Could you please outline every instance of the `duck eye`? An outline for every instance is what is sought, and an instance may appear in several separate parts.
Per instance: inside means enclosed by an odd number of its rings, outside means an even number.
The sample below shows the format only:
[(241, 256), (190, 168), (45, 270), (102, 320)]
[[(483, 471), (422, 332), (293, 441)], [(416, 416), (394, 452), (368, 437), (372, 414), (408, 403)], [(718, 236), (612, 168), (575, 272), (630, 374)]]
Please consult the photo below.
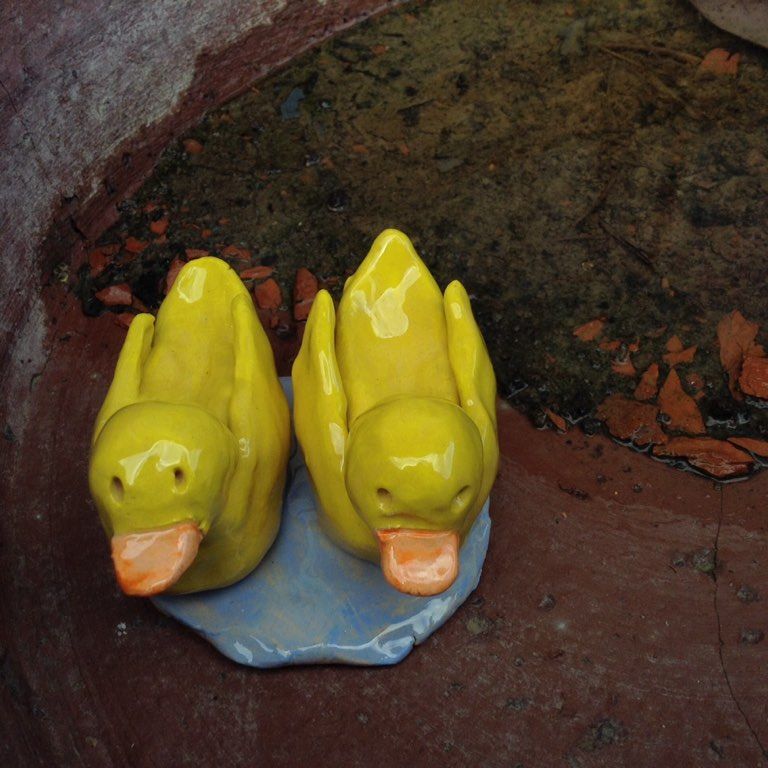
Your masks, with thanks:
[(113, 500), (117, 503), (122, 503), (124, 496), (124, 487), (122, 481), (117, 476), (113, 476), (110, 482), (110, 493)]
[(174, 468), (174, 485), (177, 492), (182, 492), (185, 490), (187, 483), (187, 477), (185, 471), (179, 467)]
[(467, 485), (461, 488), (454, 498), (452, 504), (455, 510), (462, 511), (467, 504), (471, 493), (471, 489), (469, 485)]
[(380, 509), (385, 512), (391, 506), (393, 501), (391, 492), (384, 488), (377, 488), (376, 494)]

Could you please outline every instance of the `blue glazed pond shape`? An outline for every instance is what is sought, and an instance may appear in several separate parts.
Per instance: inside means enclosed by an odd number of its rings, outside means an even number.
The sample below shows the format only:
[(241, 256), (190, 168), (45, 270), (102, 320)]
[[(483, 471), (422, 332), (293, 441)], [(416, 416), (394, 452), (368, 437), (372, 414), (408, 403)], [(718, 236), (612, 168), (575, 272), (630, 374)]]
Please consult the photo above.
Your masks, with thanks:
[[(222, 654), (239, 663), (261, 668), (306, 664), (392, 665), (402, 660), (410, 651), (445, 623), (478, 585), (487, 549), (491, 524), (487, 502), (462, 547), (461, 570), (454, 584), (444, 593), (430, 597), (415, 597), (400, 593), (387, 583), (379, 566), (350, 555), (331, 543), (318, 526), (314, 493), (300, 449), (292, 455), (280, 533), (273, 547), (254, 571), (238, 583), (222, 589), (186, 595), (159, 595), (151, 600), (164, 613), (185, 624), (214, 645)], [(289, 378), (280, 379), (290, 401), (293, 397)]]

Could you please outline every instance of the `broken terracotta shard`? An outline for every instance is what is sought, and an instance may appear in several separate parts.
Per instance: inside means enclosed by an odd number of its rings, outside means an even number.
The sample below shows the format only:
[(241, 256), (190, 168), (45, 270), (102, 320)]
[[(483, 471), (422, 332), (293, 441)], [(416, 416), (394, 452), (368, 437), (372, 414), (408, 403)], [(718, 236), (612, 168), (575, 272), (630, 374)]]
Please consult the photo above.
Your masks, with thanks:
[(669, 417), (669, 429), (685, 432), (689, 434), (702, 434), (706, 431), (702, 417), (695, 400), (684, 391), (676, 370), (672, 367), (659, 393), (659, 402), (661, 411)]
[(706, 437), (678, 437), (670, 439), (667, 444), (654, 446), (653, 451), (654, 456), (684, 458), (693, 466), (714, 477), (721, 479), (743, 475), (748, 473), (754, 464), (754, 459), (748, 454), (729, 442)]
[(698, 73), (706, 73), (714, 75), (735, 76), (738, 74), (738, 68), (741, 57), (740, 53), (732, 53), (725, 49), (721, 48), (715, 48), (707, 53), (698, 68)]
[(158, 236), (162, 236), (167, 232), (169, 224), (169, 219), (167, 215), (151, 222), (149, 226), (151, 232)]
[(761, 457), (768, 457), (768, 441), (753, 438), (743, 437), (735, 437), (733, 438), (729, 438), (729, 442), (754, 454)]
[(598, 338), (601, 334), (605, 324), (603, 319), (598, 318), (577, 327), (573, 330), (573, 335), (585, 342), (592, 341)]
[(637, 372), (630, 358), (628, 357), (625, 359), (612, 361), (612, 368), (613, 372), (619, 375), (630, 377), (634, 377)]
[(597, 417), (606, 423), (607, 428), (614, 437), (623, 440), (628, 440), (639, 446), (643, 446), (651, 444), (665, 444), (668, 440), (657, 421), (659, 410), (657, 406), (646, 403), (642, 403), (618, 394), (610, 395), (598, 408)]
[(295, 320), (299, 321), (306, 320), (318, 290), (318, 279), (307, 269), (303, 267), (297, 271), (293, 294), (294, 304), (293, 312)]
[(264, 282), (256, 286), (253, 291), (256, 303), (260, 309), (269, 310), (278, 310), (282, 303), (282, 295), (279, 286), (274, 279), (270, 278)]
[(693, 360), (697, 351), (697, 346), (695, 345), (688, 348), (669, 352), (663, 355), (663, 359), (666, 364), (672, 366), (683, 363), (691, 363)]
[(763, 399), (768, 399), (768, 359), (763, 357), (747, 356), (744, 361), (739, 379), (739, 385), (742, 391), (746, 394)]
[(639, 383), (634, 392), (635, 399), (642, 401), (652, 400), (656, 396), (658, 389), (659, 367), (657, 363), (652, 363), (642, 375)]
[(567, 432), (567, 424), (564, 418), (560, 415), (548, 408), (543, 408), (544, 412), (550, 421), (559, 431), (563, 432)]
[(95, 298), (102, 302), (106, 306), (112, 307), (115, 306), (130, 306), (132, 302), (132, 294), (130, 286), (125, 282), (120, 284), (112, 285), (105, 288), (95, 294)]
[(148, 243), (132, 236), (126, 238), (123, 248), (130, 254), (137, 254), (142, 252), (147, 247)]
[(720, 320), (717, 330), (718, 341), (720, 346), (720, 357), (721, 363), (729, 378), (729, 388), (734, 396), (741, 399), (741, 395), (737, 386), (744, 360), (746, 356), (759, 357), (764, 357), (764, 352), (761, 346), (754, 344), (759, 328), (758, 324), (748, 321), (738, 310), (734, 310)]
[(237, 260), (248, 261), (251, 259), (251, 253), (248, 249), (234, 245), (227, 245), (222, 251), (222, 256)]
[(240, 272), (239, 275), (242, 280), (253, 279), (261, 280), (269, 277), (273, 274), (274, 270), (271, 266), (258, 266), (250, 267)]

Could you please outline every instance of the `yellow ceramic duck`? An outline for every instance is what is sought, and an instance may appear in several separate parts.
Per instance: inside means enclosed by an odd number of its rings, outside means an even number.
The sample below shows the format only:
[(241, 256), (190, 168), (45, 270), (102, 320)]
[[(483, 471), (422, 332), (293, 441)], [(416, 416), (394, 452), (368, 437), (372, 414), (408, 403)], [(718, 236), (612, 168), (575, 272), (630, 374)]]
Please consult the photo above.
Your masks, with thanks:
[(275, 539), (278, 528), (290, 441), (289, 411), (276, 372), (271, 349), (246, 289), (233, 269), (217, 258), (204, 258), (185, 264), (155, 318), (145, 313), (133, 319), (117, 364), (114, 379), (95, 423), (89, 477), (91, 492), (109, 538), (118, 582), (127, 594), (150, 595), (166, 591), (184, 593), (225, 586), (246, 576), (260, 561)]
[(334, 541), (357, 556), (380, 562), (387, 581), (402, 592), (419, 595), (437, 594), (448, 588), (458, 575), (460, 545), (488, 497), (498, 466), (494, 373), (464, 287), (455, 280), (443, 294), (406, 236), (395, 230), (387, 230), (378, 237), (356, 273), (347, 281), (336, 315), (332, 298), (326, 291), (319, 291), (309, 316), (301, 349), (293, 368), (295, 429), (319, 500), (321, 525)]

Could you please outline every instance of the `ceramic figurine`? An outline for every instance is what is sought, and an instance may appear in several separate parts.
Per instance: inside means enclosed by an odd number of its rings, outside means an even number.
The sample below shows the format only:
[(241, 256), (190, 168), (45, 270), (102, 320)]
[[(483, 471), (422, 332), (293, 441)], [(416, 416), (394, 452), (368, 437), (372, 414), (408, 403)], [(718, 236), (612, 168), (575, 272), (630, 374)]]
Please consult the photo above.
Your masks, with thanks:
[(449, 587), (459, 574), (460, 546), (488, 496), (497, 471), (498, 459), (495, 407), (496, 386), (493, 369), (463, 286), (455, 280), (443, 294), (405, 235), (389, 229), (378, 236), (368, 256), (345, 285), (337, 314), (330, 294), (320, 290), (310, 312), (300, 353), (293, 367), (295, 429), (319, 500), (321, 526), (337, 544), (358, 556), (380, 563), (387, 581), (398, 590), (415, 595), (436, 595)]
[(156, 317), (144, 313), (134, 318), (117, 363), (114, 379), (99, 413), (93, 434), (89, 476), (90, 488), (110, 543), (118, 582), (126, 594), (151, 595), (163, 592), (186, 593), (225, 586), (241, 579), (258, 564), (271, 545), (278, 530), (290, 441), (289, 410), (276, 373), (271, 349), (246, 289), (235, 272), (223, 260), (203, 257), (184, 265)]

